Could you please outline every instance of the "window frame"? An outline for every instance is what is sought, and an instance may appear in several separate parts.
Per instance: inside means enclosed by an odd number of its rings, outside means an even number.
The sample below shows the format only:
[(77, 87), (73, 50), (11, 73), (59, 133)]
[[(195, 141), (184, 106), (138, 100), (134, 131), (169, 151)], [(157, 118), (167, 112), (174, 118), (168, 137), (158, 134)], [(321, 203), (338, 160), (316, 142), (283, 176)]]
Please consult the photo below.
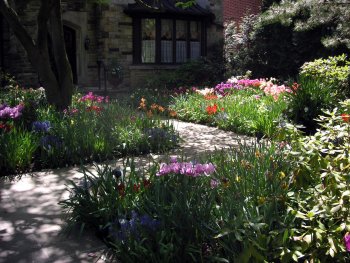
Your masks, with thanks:
[[(191, 16), (174, 16), (154, 15), (147, 14), (140, 16), (133, 16), (133, 64), (140, 65), (180, 65), (186, 62), (176, 62), (176, 20), (185, 20), (187, 25), (186, 40), (186, 47), (187, 45), (186, 53), (187, 61), (191, 60), (191, 52), (190, 47), (191, 43), (190, 38), (190, 25), (191, 21), (200, 22), (200, 56), (206, 56), (207, 52), (207, 21), (201, 17)], [(142, 19), (155, 19), (156, 30), (155, 47), (155, 63), (146, 63), (142, 62), (142, 30), (141, 23)], [(173, 41), (172, 48), (172, 62), (161, 62), (161, 19), (172, 20), (173, 25), (172, 40)]]

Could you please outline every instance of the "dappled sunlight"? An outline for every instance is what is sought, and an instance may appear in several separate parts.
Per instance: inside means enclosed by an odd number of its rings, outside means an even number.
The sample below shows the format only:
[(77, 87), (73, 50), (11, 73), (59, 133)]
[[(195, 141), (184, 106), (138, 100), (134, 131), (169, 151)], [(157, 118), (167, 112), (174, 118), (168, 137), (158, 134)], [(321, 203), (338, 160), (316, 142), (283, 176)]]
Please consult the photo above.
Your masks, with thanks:
[(82, 176), (77, 172), (78, 168), (65, 168), (56, 170), (36, 173), (32, 175), (22, 175), (20, 180), (15, 180), (6, 182), (2, 181), (1, 186), (0, 227), (0, 237), (1, 243), (0, 262), (95, 262), (88, 257), (88, 253), (97, 249), (101, 250), (104, 246), (95, 236), (93, 233), (85, 233), (80, 237), (78, 235), (67, 237), (61, 234), (64, 223), (62, 216), (62, 210), (58, 203), (61, 200), (68, 197), (69, 193), (66, 189), (67, 179), (78, 179)]
[[(103, 243), (97, 239), (94, 233), (87, 232), (80, 236), (77, 231), (69, 236), (61, 235), (64, 224), (62, 210), (58, 202), (68, 198), (67, 184), (70, 179), (77, 183), (83, 177), (80, 167), (74, 167), (50, 170), (23, 175), (17, 179), (9, 181), (1, 180), (0, 233), (1, 247), (0, 262), (96, 262), (95, 256), (89, 258), (89, 253), (95, 251), (101, 254), (105, 247)], [(240, 143), (251, 143), (254, 139), (210, 127), (173, 120), (172, 123), (181, 136), (180, 147), (164, 154), (149, 154), (137, 157), (128, 157), (134, 160), (137, 167), (146, 168), (154, 161), (167, 161), (170, 156), (180, 156), (197, 157), (218, 149), (235, 147)], [(114, 168), (118, 167), (123, 168), (123, 159), (118, 159), (102, 162)], [(86, 168), (94, 174), (96, 169), (93, 164), (86, 164)]]

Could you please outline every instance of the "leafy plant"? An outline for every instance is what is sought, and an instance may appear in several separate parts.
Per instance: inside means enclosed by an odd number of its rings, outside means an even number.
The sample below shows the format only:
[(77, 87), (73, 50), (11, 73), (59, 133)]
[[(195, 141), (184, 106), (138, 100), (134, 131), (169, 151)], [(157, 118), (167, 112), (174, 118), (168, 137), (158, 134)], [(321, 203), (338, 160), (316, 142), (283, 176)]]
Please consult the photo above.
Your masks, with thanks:
[(294, 92), (289, 93), (288, 96), (289, 100), (286, 112), (287, 116), (295, 123), (304, 126), (306, 132), (311, 133), (315, 132), (318, 124), (315, 119), (321, 114), (323, 109), (329, 109), (335, 106), (343, 94), (339, 94), (339, 90), (338, 90), (336, 85), (329, 84), (324, 82), (320, 79), (316, 79), (308, 77), (299, 77), (298, 83), (294, 83)]
[(288, 194), (288, 212), (296, 218), (286, 233), (286, 242), (282, 255), (285, 262), (291, 260), (298, 261), (331, 262), (346, 262), (350, 259), (344, 243), (343, 238), (350, 229), (350, 219), (348, 205), (350, 194), (349, 186), (350, 160), (349, 156), (350, 130), (348, 114), (350, 110), (350, 99), (341, 103), (341, 108), (330, 111), (325, 111), (325, 116), (320, 116), (318, 120), (321, 128), (311, 137), (295, 137), (290, 142), (291, 147), (286, 152), (293, 168), (290, 179), (293, 183)]
[(328, 57), (327, 59), (317, 59), (311, 62), (307, 62), (301, 67), (300, 72), (301, 77), (307, 77), (315, 79), (323, 82), (329, 85), (337, 88), (339, 93), (341, 92), (348, 96), (350, 95), (349, 86), (348, 80), (350, 76), (350, 62), (345, 54), (340, 55), (332, 57)]
[(37, 149), (38, 145), (38, 140), (37, 136), (28, 131), (24, 131), (19, 129), (14, 128), (8, 132), (0, 132), (0, 148), (1, 150), (0, 155), (1, 159), (0, 164), (0, 175), (5, 175), (9, 173), (19, 173), (24, 171), (28, 169), (33, 161), (34, 155)]

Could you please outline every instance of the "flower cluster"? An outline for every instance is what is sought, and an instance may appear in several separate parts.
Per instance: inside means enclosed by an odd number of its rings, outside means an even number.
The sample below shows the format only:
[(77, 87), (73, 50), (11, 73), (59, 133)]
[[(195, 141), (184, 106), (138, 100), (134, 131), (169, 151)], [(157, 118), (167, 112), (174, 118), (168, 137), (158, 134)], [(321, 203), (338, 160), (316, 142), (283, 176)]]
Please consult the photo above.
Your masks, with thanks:
[(0, 106), (0, 118), (7, 118), (16, 119), (22, 115), (22, 112), (24, 108), (24, 105), (22, 104), (20, 104), (14, 107), (10, 107), (5, 104), (1, 105)]
[(90, 112), (94, 112), (99, 113), (101, 112), (103, 108), (95, 105), (93, 105), (88, 107), (87, 106), (86, 111)]
[(261, 84), (261, 80), (257, 79), (252, 79), (254, 80), (248, 79), (239, 79), (241, 80), (237, 80), (237, 84), (245, 87), (259, 87)]
[(209, 175), (215, 172), (215, 166), (211, 163), (202, 164), (198, 163), (196, 164), (189, 162), (177, 162), (176, 158), (172, 158), (170, 164), (163, 163), (160, 165), (160, 169), (159, 172), (155, 175), (160, 176), (162, 176), (173, 173), (174, 174), (180, 174), (192, 177), (196, 177), (204, 175)]
[(226, 83), (222, 83), (218, 84), (215, 88), (215, 92), (223, 96), (227, 95), (228, 91), (245, 89), (250, 87), (253, 88), (257, 88), (263, 91), (267, 95), (272, 95), (276, 101), (280, 94), (287, 92), (289, 93), (293, 91), (294, 93), (298, 89), (299, 85), (296, 83), (294, 83), (292, 89), (284, 85), (278, 85), (273, 83), (273, 79), (268, 80), (262, 79), (239, 79), (233, 77), (233, 78), (229, 79)]
[(273, 84), (272, 81), (262, 81), (260, 86), (261, 90), (263, 90), (266, 95), (270, 95), (273, 96), (273, 97), (276, 101), (282, 93), (284, 93), (288, 92), (289, 93), (293, 91), (288, 87), (284, 85), (281, 85)]
[(217, 104), (213, 104), (215, 105), (210, 106), (212, 105), (207, 106), (206, 111), (208, 115), (213, 115), (217, 113), (218, 109), (218, 108)]
[(80, 99), (79, 98), (79, 102), (84, 102), (88, 101), (93, 102), (103, 103), (103, 102), (107, 103), (109, 102), (109, 98), (107, 95), (106, 97), (94, 95), (93, 92), (89, 92), (88, 94), (84, 96)]
[(32, 123), (32, 127), (33, 131), (38, 132), (48, 132), (50, 130), (51, 126), (51, 125), (50, 121), (46, 121), (40, 122), (41, 121), (36, 121)]
[(165, 108), (160, 105), (159, 105), (155, 103), (153, 103), (150, 108), (153, 112), (159, 112), (161, 113), (165, 111)]
[(206, 88), (204, 89), (196, 89), (195, 92), (204, 96), (208, 95), (209, 94), (213, 94), (215, 90), (212, 88)]
[[(214, 115), (218, 113), (218, 105), (216, 104), (212, 105), (210, 105), (206, 107), (206, 111), (208, 115)], [(221, 112), (225, 111), (224, 110), (224, 108), (221, 108)]]
[(216, 93), (221, 95), (224, 96), (226, 95), (227, 91), (231, 90), (232, 89), (240, 87), (241, 86), (238, 86), (233, 83), (222, 83), (224, 82), (221, 83), (217, 85), (216, 84), (215, 91)]

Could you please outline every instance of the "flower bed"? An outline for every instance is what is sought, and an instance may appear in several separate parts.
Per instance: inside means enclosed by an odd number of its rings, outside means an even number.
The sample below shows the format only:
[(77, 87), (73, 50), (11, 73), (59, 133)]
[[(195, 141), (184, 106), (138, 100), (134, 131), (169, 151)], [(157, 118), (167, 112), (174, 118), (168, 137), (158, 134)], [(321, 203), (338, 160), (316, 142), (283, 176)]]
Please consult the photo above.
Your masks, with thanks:
[(326, 113), (320, 120), (323, 128), (313, 136), (303, 137), (293, 125), (287, 124), (279, 128), (279, 138), (283, 142), (276, 143), (263, 141), (253, 145), (240, 145), (238, 149), (217, 152), (201, 160), (187, 160), (172, 157), (169, 162), (151, 165), (147, 170), (136, 170), (132, 160), (126, 159), (122, 170), (117, 169), (113, 170), (107, 166), (97, 167), (97, 174), (85, 170), (83, 180), (79, 183), (70, 182), (70, 198), (61, 202), (66, 212), (70, 226), (79, 225), (94, 228), (121, 262), (263, 262), (348, 262), (350, 258), (350, 218), (348, 206), (350, 195), (349, 183), (350, 165), (349, 149), (350, 141), (350, 100), (341, 103), (342, 107)]
[(186, 93), (174, 97), (174, 101), (170, 108), (176, 112), (178, 118), (187, 121), (207, 124), (216, 126), (220, 128), (246, 134), (262, 136), (266, 135), (270, 137), (275, 133), (278, 124), (287, 105), (284, 95), (286, 93), (291, 93), (292, 89), (283, 85), (279, 85), (275, 84), (271, 81), (261, 80), (239, 79), (231, 78), (225, 83), (218, 84), (215, 88), (201, 90), (197, 89), (193, 89)]
[(93, 161), (98, 161), (130, 154), (143, 154), (152, 151), (164, 151), (176, 145), (178, 140), (174, 130), (170, 125), (155, 118), (151, 119), (144, 114), (137, 112), (122, 104), (109, 101), (108, 97), (97, 96), (91, 93), (84, 96), (78, 95), (74, 97), (72, 106), (63, 112), (58, 112), (46, 105), (44, 99), (40, 101), (37, 97), (42, 92), (32, 90), (24, 91), (18, 89), (14, 96), (11, 91), (1, 94), (2, 100), (9, 101), (0, 104), (0, 142), (1, 150), (0, 155), (1, 159), (0, 166), (1, 175), (45, 168), (59, 167)]

